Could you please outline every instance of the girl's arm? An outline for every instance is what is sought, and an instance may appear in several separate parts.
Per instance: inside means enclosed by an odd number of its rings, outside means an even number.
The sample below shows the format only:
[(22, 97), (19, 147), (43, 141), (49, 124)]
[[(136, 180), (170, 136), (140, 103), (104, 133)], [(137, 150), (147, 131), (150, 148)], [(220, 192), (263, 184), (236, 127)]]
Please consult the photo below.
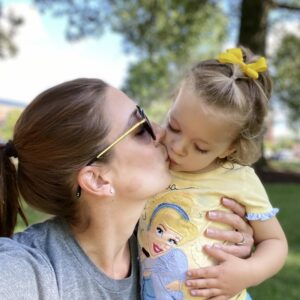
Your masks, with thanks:
[(283, 266), (286, 260), (288, 252), (288, 246), (286, 238), (281, 226), (275, 217), (271, 219), (264, 221), (256, 221), (250, 222), (254, 232), (255, 243), (257, 243), (256, 250), (248, 260), (249, 268), (253, 270), (253, 274), (252, 279), (249, 283), (249, 286), (256, 285), (277, 273)]
[(191, 270), (188, 272), (189, 278), (186, 283), (191, 289), (191, 294), (193, 295), (205, 297), (209, 299), (218, 300), (228, 299), (235, 295), (245, 288), (256, 285), (267, 279), (278, 272), (283, 266), (287, 256), (287, 252), (288, 248), (286, 239), (283, 231), (277, 219), (273, 218), (266, 221), (251, 221), (254, 231), (255, 242), (257, 243), (256, 250), (249, 259), (240, 259), (221, 250), (216, 245), (212, 247), (205, 247), (207, 253), (219, 261), (219, 265), (200, 269)]

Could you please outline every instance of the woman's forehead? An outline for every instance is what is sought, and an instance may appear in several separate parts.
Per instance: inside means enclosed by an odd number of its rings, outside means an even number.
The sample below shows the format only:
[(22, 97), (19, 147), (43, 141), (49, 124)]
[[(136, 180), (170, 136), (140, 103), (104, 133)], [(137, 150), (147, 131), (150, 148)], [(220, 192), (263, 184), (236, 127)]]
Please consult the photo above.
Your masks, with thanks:
[(110, 122), (112, 130), (115, 127), (119, 128), (123, 128), (127, 126), (127, 125), (135, 114), (136, 109), (136, 105), (134, 101), (128, 97), (125, 93), (113, 87), (109, 87), (106, 93), (105, 110), (105, 114), (107, 117), (108, 122)]

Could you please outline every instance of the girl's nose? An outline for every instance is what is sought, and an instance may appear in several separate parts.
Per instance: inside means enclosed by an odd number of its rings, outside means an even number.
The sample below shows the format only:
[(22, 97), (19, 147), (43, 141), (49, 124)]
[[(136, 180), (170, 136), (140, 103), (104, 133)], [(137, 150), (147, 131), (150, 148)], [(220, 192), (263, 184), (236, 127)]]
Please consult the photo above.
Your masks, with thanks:
[(177, 155), (180, 156), (185, 156), (187, 153), (185, 143), (183, 139), (177, 138), (179, 139), (174, 140), (171, 146), (172, 151)]

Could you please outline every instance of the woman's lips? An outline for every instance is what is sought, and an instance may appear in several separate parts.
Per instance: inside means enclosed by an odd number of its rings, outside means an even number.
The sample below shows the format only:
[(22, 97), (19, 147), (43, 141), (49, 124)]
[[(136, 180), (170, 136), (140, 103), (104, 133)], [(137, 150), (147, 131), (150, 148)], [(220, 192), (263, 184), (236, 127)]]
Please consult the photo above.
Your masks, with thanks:
[(178, 165), (178, 163), (169, 157), (170, 163), (170, 164), (174, 166), (177, 165)]

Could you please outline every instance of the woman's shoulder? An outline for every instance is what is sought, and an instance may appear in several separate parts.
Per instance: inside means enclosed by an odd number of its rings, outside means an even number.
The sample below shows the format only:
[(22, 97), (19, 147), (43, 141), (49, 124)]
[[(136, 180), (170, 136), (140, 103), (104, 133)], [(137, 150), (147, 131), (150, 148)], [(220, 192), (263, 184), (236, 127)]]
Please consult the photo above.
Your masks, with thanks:
[(21, 299), (23, 296), (27, 299), (37, 299), (37, 295), (41, 296), (48, 293), (51, 297), (46, 296), (44, 299), (56, 299), (57, 289), (53, 288), (56, 286), (56, 281), (54, 272), (46, 256), (38, 249), (31, 247), (9, 238), (0, 238), (0, 258), (1, 274), (2, 274), (0, 282), (0, 299)]
[(0, 251), (1, 267), (3, 261), (6, 257), (8, 263), (18, 261), (25, 264), (28, 262), (42, 266), (50, 265), (46, 254), (43, 250), (46, 246), (49, 236), (53, 230), (55, 221), (53, 220), (48, 220), (44, 222), (32, 225), (27, 228), (22, 232), (15, 233), (11, 238), (0, 238)]
[(11, 238), (0, 238), (0, 264), (2, 270), (3, 263), (6, 262), (7, 266), (10, 264), (16, 264), (17, 262), (25, 267), (28, 263), (38, 269), (52, 269), (49, 256), (49, 249), (56, 246), (58, 240), (63, 240), (63, 230), (60, 228), (58, 220), (51, 219), (44, 222), (36, 224), (30, 226), (22, 232), (15, 233)]
[(26, 246), (42, 250), (47, 248), (50, 241), (55, 244), (59, 241), (65, 239), (64, 235), (66, 234), (66, 226), (63, 221), (62, 221), (57, 218), (52, 218), (43, 222), (34, 224), (30, 226), (23, 231), (17, 233), (13, 235), (12, 239), (17, 242)]

